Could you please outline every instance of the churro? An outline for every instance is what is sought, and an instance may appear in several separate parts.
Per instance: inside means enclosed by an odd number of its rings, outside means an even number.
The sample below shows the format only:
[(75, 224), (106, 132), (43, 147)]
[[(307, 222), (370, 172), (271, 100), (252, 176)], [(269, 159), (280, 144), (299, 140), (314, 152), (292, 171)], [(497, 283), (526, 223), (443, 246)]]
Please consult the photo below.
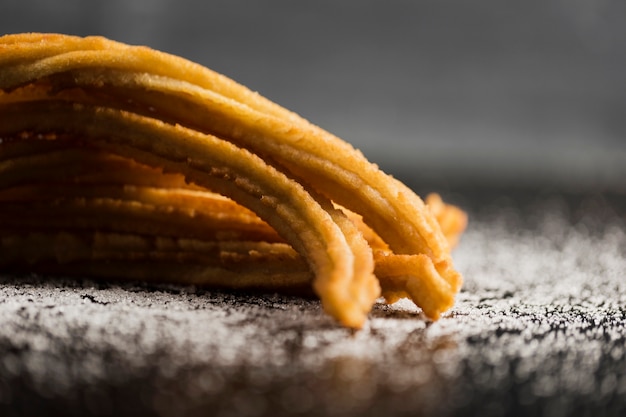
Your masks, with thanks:
[[(444, 204), (436, 194), (424, 203), (413, 191), (378, 168), (347, 143), (223, 75), (179, 57), (138, 46), (130, 46), (98, 37), (83, 38), (53, 34), (20, 34), (0, 37), (0, 220), (4, 248), (14, 257), (4, 263), (50, 271), (62, 269), (60, 260), (48, 253), (36, 262), (20, 262), (19, 253), (30, 239), (47, 239), (53, 248), (65, 243), (75, 251), (74, 270), (104, 276), (125, 273), (121, 265), (132, 265), (127, 276), (140, 277), (151, 274), (175, 280), (177, 261), (183, 281), (201, 282), (191, 275), (215, 277), (248, 268), (256, 286), (263, 275), (252, 270), (262, 260), (275, 269), (268, 273), (268, 283), (277, 282), (276, 288), (300, 287), (307, 279), (328, 313), (346, 326), (359, 328), (381, 292), (390, 303), (399, 297), (409, 297), (433, 320), (450, 308), (463, 280), (453, 266), (450, 253), (468, 221), (461, 209)], [(199, 242), (230, 242), (242, 248), (251, 243), (289, 249), (293, 254), (283, 258), (256, 252), (257, 257), (238, 257), (240, 266), (203, 268), (197, 253), (182, 251), (167, 254), (150, 249), (136, 249), (128, 259), (123, 252), (97, 251), (85, 236), (100, 236), (104, 233), (158, 239), (189, 239)], [(148, 266), (150, 260), (159, 261), (170, 274), (157, 272)], [(79, 245), (92, 248), (91, 257), (80, 255)], [(97, 269), (107, 260), (121, 266)], [(210, 278), (205, 283), (218, 285), (219, 278)], [(32, 234), (20, 240), (18, 231)]]

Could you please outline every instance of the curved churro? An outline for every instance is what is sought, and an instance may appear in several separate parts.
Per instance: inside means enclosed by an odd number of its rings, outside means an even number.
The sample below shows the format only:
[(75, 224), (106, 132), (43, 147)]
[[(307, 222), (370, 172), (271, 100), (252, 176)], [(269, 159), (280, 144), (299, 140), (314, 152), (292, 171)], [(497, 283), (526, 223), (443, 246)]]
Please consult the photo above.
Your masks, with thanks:
[[(374, 262), (372, 247), (376, 252), (376, 273), (388, 302), (407, 295), (433, 319), (450, 307), (463, 279), (451, 264), (450, 244), (455, 244), (467, 221), (463, 212), (432, 197), (426, 204), (404, 184), (388, 176), (347, 143), (224, 76), (192, 62), (144, 47), (130, 46), (97, 37), (82, 38), (49, 34), (23, 34), (0, 37), (0, 190), (5, 187), (6, 211), (16, 207), (16, 200), (37, 200), (40, 207), (50, 207), (44, 195), (34, 198), (32, 185), (56, 183), (46, 195), (63, 199), (59, 211), (56, 226), (63, 231), (63, 210), (80, 214), (88, 229), (108, 228), (119, 232), (140, 233), (142, 221), (124, 226), (113, 219), (128, 216), (136, 210), (155, 235), (166, 234), (176, 222), (192, 227), (185, 212), (206, 199), (182, 189), (211, 189), (234, 199), (260, 216), (311, 265), (315, 277), (313, 285), (327, 311), (347, 326), (360, 327), (379, 292), (379, 285), (373, 278)], [(223, 227), (243, 234), (231, 234), (233, 239), (249, 238), (272, 241), (270, 237), (246, 235), (245, 220), (236, 219)], [(218, 227), (208, 223), (188, 236), (216, 238), (207, 231)], [(166, 207), (175, 207), (174, 219), (169, 221), (153, 215)], [(97, 210), (119, 207), (118, 216), (109, 211), (101, 217), (105, 223), (95, 222)], [(132, 198), (110, 185), (135, 186)], [(24, 215), (24, 227), (40, 228), (33, 216)], [(147, 192), (150, 187), (171, 188), (167, 197), (154, 190)], [(89, 209), (76, 209), (84, 200), (93, 202)], [(80, 184), (96, 184), (90, 195)], [(115, 174), (104, 173), (104, 167), (117, 166)], [(177, 204), (170, 203), (174, 195), (181, 197)], [(256, 232), (269, 229), (264, 222)], [(70, 166), (55, 172), (66, 161)]]

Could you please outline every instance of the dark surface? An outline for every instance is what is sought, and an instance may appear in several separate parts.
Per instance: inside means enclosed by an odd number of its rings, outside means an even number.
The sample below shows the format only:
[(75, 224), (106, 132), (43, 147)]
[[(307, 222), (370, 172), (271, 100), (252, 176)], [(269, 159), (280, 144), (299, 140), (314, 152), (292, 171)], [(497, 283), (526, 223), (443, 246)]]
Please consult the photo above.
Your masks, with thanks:
[(316, 301), (275, 295), (239, 294), (176, 286), (5, 276), (0, 279), (0, 415), (156, 415), (161, 416), (386, 415), (463, 415), (620, 416), (626, 412), (626, 236), (624, 195), (611, 195), (476, 189), (469, 193), (458, 189), (451, 193), (471, 211), (471, 225), (454, 256), (467, 281), (454, 309), (436, 323), (428, 322), (410, 302), (376, 306), (366, 327), (357, 333), (342, 329), (325, 316)]

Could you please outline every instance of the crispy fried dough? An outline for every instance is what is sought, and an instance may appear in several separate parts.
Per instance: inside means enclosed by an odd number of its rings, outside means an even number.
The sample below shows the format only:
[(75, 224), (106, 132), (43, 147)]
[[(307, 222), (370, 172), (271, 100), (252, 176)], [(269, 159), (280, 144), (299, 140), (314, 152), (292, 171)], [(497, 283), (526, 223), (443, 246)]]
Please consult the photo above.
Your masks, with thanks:
[[(86, 245), (85, 233), (118, 233), (209, 241), (229, 239), (242, 244), (250, 239), (271, 245), (283, 239), (302, 256), (288, 262), (310, 265), (314, 288), (326, 310), (346, 326), (360, 327), (381, 289), (387, 301), (409, 296), (433, 320), (450, 307), (463, 280), (452, 264), (450, 253), (468, 220), (460, 209), (444, 204), (438, 196), (429, 197), (427, 204), (403, 184), (382, 172), (349, 144), (222, 75), (184, 59), (144, 47), (130, 46), (98, 37), (83, 38), (50, 34), (22, 34), (0, 37), (0, 223), (6, 224), (3, 235), (11, 245), (21, 246), (13, 230), (21, 227), (55, 242), (64, 232)], [(160, 251), (138, 250), (129, 258), (108, 252), (110, 267), (103, 267), (105, 259), (80, 258), (73, 264), (78, 271), (98, 273), (94, 265), (102, 266), (100, 274), (124, 273), (123, 266), (132, 265), (129, 275), (140, 277), (150, 273), (149, 259), (155, 260), (174, 273), (176, 260), (189, 260), (179, 266), (181, 272), (204, 274), (192, 255), (184, 251), (163, 255)], [(283, 267), (275, 265), (282, 287), (288, 287), (289, 275)], [(62, 270), (51, 258), (34, 266)], [(212, 191), (223, 194), (238, 203), (216, 199)], [(295, 273), (292, 284), (301, 286), (303, 274)], [(51, 219), (47, 230), (39, 218), (42, 214)], [(19, 213), (21, 220), (11, 225), (9, 220)], [(253, 268), (257, 261), (239, 259)], [(207, 275), (227, 270), (221, 266)]]

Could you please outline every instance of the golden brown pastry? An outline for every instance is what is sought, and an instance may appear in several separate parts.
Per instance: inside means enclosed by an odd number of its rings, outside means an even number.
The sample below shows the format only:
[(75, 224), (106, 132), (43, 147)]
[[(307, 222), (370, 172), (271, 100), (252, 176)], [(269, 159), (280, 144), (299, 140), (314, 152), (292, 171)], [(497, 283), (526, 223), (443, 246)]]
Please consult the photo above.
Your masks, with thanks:
[[(129, 259), (107, 250), (78, 257), (81, 267), (71, 264), (75, 271), (106, 275), (124, 274), (126, 264), (133, 264), (127, 275), (139, 277), (158, 274), (147, 262), (152, 259), (168, 265), (166, 278), (176, 280), (176, 264), (187, 282), (202, 282), (190, 276), (213, 276), (205, 283), (218, 285), (220, 271), (250, 269), (263, 260), (273, 272), (267, 272), (269, 287), (289, 287), (309, 278), (326, 311), (346, 326), (360, 328), (381, 292), (389, 302), (407, 295), (433, 320), (450, 307), (463, 279), (452, 265), (449, 242), (455, 244), (466, 223), (465, 213), (432, 197), (427, 205), (405, 185), (387, 175), (347, 143), (220, 74), (186, 60), (145, 47), (129, 46), (98, 37), (83, 38), (52, 34), (22, 34), (0, 37), (0, 218), (4, 249), (13, 254), (0, 265), (41, 265), (41, 261), (25, 262), (25, 258), (45, 260), (48, 271), (63, 270), (61, 260), (48, 253), (34, 257), (18, 233), (72, 248), (94, 244), (86, 236), (141, 236), (147, 239), (187, 239), (214, 244), (229, 241), (243, 249), (250, 242), (293, 251), (289, 256), (237, 256), (241, 265), (200, 272), (197, 252), (192, 255), (183, 250), (165, 255), (161, 251), (137, 249)], [(249, 274), (258, 287), (263, 275), (258, 270)], [(121, 267), (100, 268), (107, 260)], [(243, 287), (234, 277), (232, 287)], [(201, 256), (218, 256), (219, 250)]]

